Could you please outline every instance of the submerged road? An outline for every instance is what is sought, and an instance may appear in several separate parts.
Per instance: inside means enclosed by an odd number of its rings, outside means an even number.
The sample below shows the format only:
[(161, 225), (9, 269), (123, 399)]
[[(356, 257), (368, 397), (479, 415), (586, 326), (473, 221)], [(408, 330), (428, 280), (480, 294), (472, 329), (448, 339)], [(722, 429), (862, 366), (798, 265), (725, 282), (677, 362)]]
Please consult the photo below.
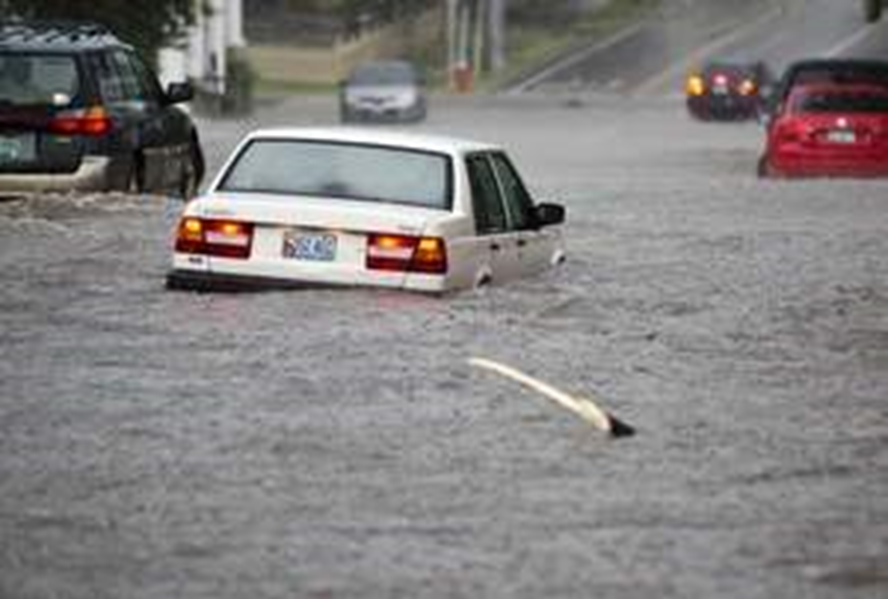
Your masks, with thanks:
[[(883, 597), (888, 586), (888, 408), (888, 185), (880, 181), (760, 182), (753, 172), (762, 134), (756, 126), (709, 127), (687, 120), (680, 101), (606, 100), (570, 108), (548, 97), (437, 99), (424, 129), (499, 141), (508, 146), (538, 197), (567, 203), (569, 263), (541, 278), (440, 299), (366, 291), (314, 291), (244, 295), (197, 295), (164, 291), (170, 236), (180, 205), (159, 197), (48, 197), (0, 205), (0, 597), (38, 599), (517, 597), (816, 599)], [(639, 431), (633, 438), (612, 440), (533, 392), (470, 367), (470, 356), (497, 360), (577, 395), (591, 395)], [(335, 98), (290, 99), (251, 124), (334, 122)], [(209, 141), (230, 148), (244, 123), (203, 122)]]
[[(591, 94), (586, 102), (565, 103), (559, 93), (470, 98), (436, 97), (423, 130), (501, 142), (508, 148), (537, 197), (566, 203), (569, 258), (564, 267), (536, 279), (438, 299), (387, 292), (318, 290), (239, 295), (172, 293), (163, 289), (171, 234), (182, 204), (163, 198), (124, 196), (43, 196), (0, 204), (0, 597), (14, 599), (470, 598), (735, 599), (882, 599), (888, 592), (888, 184), (880, 180), (762, 181), (754, 175), (763, 133), (756, 125), (709, 126), (691, 121), (665, 85), (661, 94)], [(200, 121), (211, 165), (216, 168), (244, 131), (258, 126), (335, 123), (335, 97), (290, 98), (243, 121)], [(615, 441), (531, 390), (471, 367), (472, 356), (502, 362), (578, 396), (593, 397), (638, 432)], [(878, 51), (880, 35), (854, 43)]]
[(662, 8), (646, 21), (570, 55), (527, 77), (513, 86), (509, 93), (550, 93), (569, 90), (574, 94), (612, 92), (632, 94), (638, 98), (682, 94), (684, 79), (689, 71), (712, 59), (741, 62), (766, 61), (777, 74), (794, 61), (810, 57), (847, 56), (888, 59), (888, 18), (874, 24), (865, 24), (860, 2), (827, 0), (751, 0), (743, 2), (730, 2), (722, 0), (665, 0)]

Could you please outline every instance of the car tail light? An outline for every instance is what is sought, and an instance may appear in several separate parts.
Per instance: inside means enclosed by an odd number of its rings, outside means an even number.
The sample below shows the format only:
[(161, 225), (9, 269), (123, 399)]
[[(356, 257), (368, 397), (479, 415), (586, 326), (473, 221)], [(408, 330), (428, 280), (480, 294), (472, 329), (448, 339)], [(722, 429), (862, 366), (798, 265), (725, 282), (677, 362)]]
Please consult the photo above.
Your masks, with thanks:
[(691, 75), (686, 82), (686, 93), (691, 96), (702, 96), (705, 92), (705, 83), (702, 77), (698, 75)]
[(748, 79), (744, 79), (738, 87), (738, 92), (743, 96), (750, 96), (754, 95), (757, 91), (757, 86), (754, 80)]
[(443, 274), (447, 272), (447, 260), (446, 245), (443, 239), (434, 237), (422, 237), (382, 234), (371, 234), (368, 238), (367, 246), (366, 267), (371, 270), (379, 270)]
[(49, 128), (53, 133), (64, 135), (102, 136), (110, 132), (113, 124), (109, 114), (103, 106), (94, 106), (82, 109), (60, 111), (50, 122)]
[(254, 228), (253, 224), (235, 221), (202, 219), (193, 217), (185, 217), (180, 221), (175, 246), (175, 251), (180, 253), (199, 254), (232, 258), (247, 259), (250, 255)]
[(796, 143), (801, 142), (806, 133), (804, 125), (800, 122), (795, 120), (788, 120), (776, 123), (774, 130), (774, 137), (776, 142), (781, 144), (792, 143)]
[(714, 85), (724, 87), (729, 84), (729, 80), (728, 76), (722, 73), (718, 73), (713, 76), (713, 81)]

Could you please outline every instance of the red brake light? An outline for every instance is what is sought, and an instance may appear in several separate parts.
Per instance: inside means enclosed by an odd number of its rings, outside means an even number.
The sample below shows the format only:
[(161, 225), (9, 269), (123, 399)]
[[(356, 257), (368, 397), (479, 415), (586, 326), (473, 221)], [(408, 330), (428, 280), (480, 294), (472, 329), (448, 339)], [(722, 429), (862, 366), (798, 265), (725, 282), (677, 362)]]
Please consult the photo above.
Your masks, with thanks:
[(750, 96), (755, 94), (757, 90), (757, 85), (753, 80), (749, 79), (745, 79), (739, 84), (738, 89), (739, 93), (744, 96)]
[(803, 139), (805, 132), (803, 124), (794, 120), (786, 120), (775, 123), (774, 138), (776, 142), (781, 144), (792, 143), (798, 143)]
[(215, 220), (208, 220), (192, 217), (185, 217), (180, 221), (175, 246), (175, 251), (181, 253), (199, 254), (232, 258), (245, 259), (250, 256), (254, 228), (253, 224), (235, 221)]
[(99, 136), (107, 134), (112, 128), (112, 121), (104, 106), (93, 106), (83, 109), (67, 110), (57, 113), (50, 123), (49, 128), (53, 133), (64, 135), (76, 135)]
[(377, 234), (372, 234), (368, 237), (366, 261), (366, 267), (371, 270), (379, 270), (426, 273), (431, 274), (443, 274), (447, 272), (447, 266), (446, 245), (443, 239), (434, 237), (419, 237), (399, 235)]

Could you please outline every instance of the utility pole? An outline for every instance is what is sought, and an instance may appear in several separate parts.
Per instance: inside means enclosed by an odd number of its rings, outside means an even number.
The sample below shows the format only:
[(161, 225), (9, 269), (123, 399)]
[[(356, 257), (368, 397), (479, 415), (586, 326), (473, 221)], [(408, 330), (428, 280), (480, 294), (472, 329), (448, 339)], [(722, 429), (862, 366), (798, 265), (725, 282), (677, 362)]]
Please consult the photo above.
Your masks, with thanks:
[(499, 71), (506, 65), (504, 48), (506, 0), (447, 0), (446, 9), (447, 61), (450, 87), (459, 91), (470, 91), (475, 74), (488, 68), (495, 72)]
[(489, 54), (487, 48), (487, 43), (489, 39), (489, 30), (488, 26), (489, 18), (487, 8), (488, 0), (475, 0), (472, 7), (472, 15), (473, 39), (471, 43), (472, 52), (471, 55), (471, 62), (473, 66), (473, 71), (477, 74), (482, 73), (485, 69)]
[(489, 0), (488, 15), (489, 47), (489, 62), (491, 70), (496, 73), (502, 70), (506, 66), (505, 49), (505, 7), (506, 0)]
[(206, 31), (205, 35), (207, 66), (211, 86), (214, 93), (221, 97), (226, 94), (226, 74), (227, 70), (226, 59), (226, 51), (227, 47), (226, 40), (227, 35), (225, 5), (224, 0), (210, 0), (209, 5), (210, 10), (205, 22)]
[(459, 0), (447, 0), (447, 13), (446, 17), (447, 37), (447, 70), (449, 86), (452, 89), (456, 87), (456, 71), (459, 59), (458, 40), (459, 37), (458, 32), (459, 31), (458, 18)]

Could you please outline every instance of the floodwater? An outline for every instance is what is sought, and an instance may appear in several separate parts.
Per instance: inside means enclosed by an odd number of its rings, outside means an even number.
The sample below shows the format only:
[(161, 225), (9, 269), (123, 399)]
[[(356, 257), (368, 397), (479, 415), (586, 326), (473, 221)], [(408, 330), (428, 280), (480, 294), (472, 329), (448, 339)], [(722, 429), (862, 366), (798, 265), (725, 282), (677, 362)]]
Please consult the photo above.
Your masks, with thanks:
[[(884, 181), (758, 181), (754, 174), (762, 133), (756, 125), (702, 125), (688, 120), (679, 100), (591, 101), (569, 106), (551, 98), (462, 100), (438, 99), (427, 128), (505, 143), (538, 197), (563, 201), (568, 208), (569, 261), (538, 279), (440, 298), (366, 290), (321, 290), (232, 295), (164, 291), (171, 232), (181, 206), (173, 200), (124, 196), (40, 197), (0, 204), (0, 598), (77, 598), (599, 597), (883, 598), (888, 584), (888, 188)], [(571, 413), (509, 380), (467, 365), (472, 356), (501, 361), (577, 395), (591, 397), (638, 430), (634, 437), (610, 440)], [(311, 99), (278, 107), (277, 117), (321, 121), (334, 109)], [(242, 123), (219, 123), (210, 135), (219, 155), (234, 144)]]

